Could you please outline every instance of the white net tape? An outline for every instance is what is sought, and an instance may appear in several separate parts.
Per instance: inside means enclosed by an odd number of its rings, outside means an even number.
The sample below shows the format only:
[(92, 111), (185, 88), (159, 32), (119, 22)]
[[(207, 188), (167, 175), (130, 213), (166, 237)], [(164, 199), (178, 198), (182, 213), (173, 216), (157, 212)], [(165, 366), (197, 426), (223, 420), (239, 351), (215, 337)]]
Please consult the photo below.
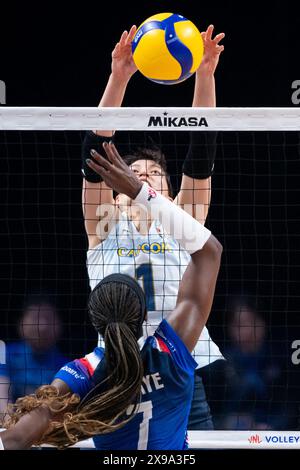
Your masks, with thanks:
[[(300, 449), (300, 432), (268, 431), (190, 431), (188, 434), (189, 448), (192, 449)], [(95, 447), (91, 438), (78, 444), (75, 447), (90, 449)]]
[(167, 131), (173, 130), (180, 131), (193, 130), (197, 131), (201, 130), (240, 131), (295, 131), (300, 130), (300, 108), (100, 108), (73, 108), (43, 107), (39, 108), (29, 107), (20, 108), (13, 107), (0, 108), (0, 130), (84, 130), (97, 129), (108, 130), (112, 129), (125, 130), (145, 130), (149, 131), (154, 130)]
[[(216, 431), (189, 431), (188, 435), (189, 447), (191, 449), (269, 449), (300, 449), (300, 432), (294, 431)], [(95, 449), (92, 439), (88, 439), (77, 444), (73, 447), (84, 449)], [(50, 446), (42, 446), (46, 448)], [(1, 433), (4, 429), (0, 430)]]

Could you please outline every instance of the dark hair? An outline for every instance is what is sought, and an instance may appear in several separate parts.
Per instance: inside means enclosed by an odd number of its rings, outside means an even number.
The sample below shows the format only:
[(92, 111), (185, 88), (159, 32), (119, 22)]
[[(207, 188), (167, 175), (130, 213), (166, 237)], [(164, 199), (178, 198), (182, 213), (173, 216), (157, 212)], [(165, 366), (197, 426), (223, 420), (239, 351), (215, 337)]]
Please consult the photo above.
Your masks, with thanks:
[(173, 197), (173, 189), (170, 176), (167, 170), (167, 164), (165, 156), (163, 152), (157, 147), (139, 148), (131, 154), (123, 156), (123, 159), (127, 164), (129, 166), (139, 160), (149, 160), (159, 165), (162, 169), (166, 178), (168, 186), (169, 194), (170, 197)]
[[(38, 444), (44, 443), (53, 444), (62, 448), (70, 446), (80, 440), (96, 435), (114, 431), (124, 426), (134, 415), (140, 400), (144, 369), (139, 347), (138, 340), (142, 333), (142, 324), (146, 314), (144, 293), (138, 284), (131, 277), (115, 274), (101, 281), (91, 293), (88, 304), (89, 312), (92, 323), (99, 333), (104, 337), (105, 345), (105, 358), (96, 370), (94, 375), (95, 387), (84, 399), (79, 405), (79, 398), (75, 395), (69, 394), (59, 397), (58, 392), (53, 386), (40, 387), (35, 394), (18, 400), (15, 406), (15, 411), (11, 412), (10, 425), (15, 423), (25, 414), (42, 404), (47, 405), (54, 415), (63, 413), (63, 420), (55, 423)], [(128, 415), (128, 408), (132, 405)]]
[(47, 292), (36, 292), (38, 293), (33, 292), (26, 298), (22, 306), (22, 309), (23, 313), (31, 307), (36, 306), (43, 305), (47, 305), (53, 308), (53, 310), (57, 311), (57, 304), (54, 298), (54, 296)]
[(247, 292), (242, 294), (238, 293), (234, 295), (229, 299), (228, 306), (228, 318), (227, 316), (228, 323), (232, 322), (235, 318), (237, 314), (240, 314), (241, 310), (246, 309), (252, 311), (255, 315), (257, 317), (264, 321), (267, 321), (267, 317), (264, 308), (264, 304), (261, 298), (259, 298), (256, 294)]

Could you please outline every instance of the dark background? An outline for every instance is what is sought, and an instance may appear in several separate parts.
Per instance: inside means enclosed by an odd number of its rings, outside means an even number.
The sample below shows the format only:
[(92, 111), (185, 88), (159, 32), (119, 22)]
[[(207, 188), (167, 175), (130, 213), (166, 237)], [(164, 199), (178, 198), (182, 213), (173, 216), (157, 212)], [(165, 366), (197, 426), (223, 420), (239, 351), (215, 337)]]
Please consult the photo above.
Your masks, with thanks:
[[(101, 2), (69, 3), (44, 2), (37, 4), (12, 2), (1, 11), (0, 45), (1, 49), (0, 78), (7, 83), (7, 106), (97, 106), (110, 71), (110, 53), (121, 32), (155, 13), (170, 10), (181, 14), (195, 22), (203, 30), (212, 22), (218, 32), (225, 31), (225, 50), (216, 74), (218, 106), (272, 107), (291, 106), (292, 82), (300, 78), (299, 62), (300, 44), (300, 8), (290, 1), (257, 2), (231, 1), (217, 2), (154, 2), (136, 7), (130, 3), (118, 4)], [(211, 228), (224, 245), (223, 263), (211, 320), (211, 332), (222, 347), (226, 339), (225, 329), (229, 298), (236, 293), (249, 293), (272, 326), (269, 331), (270, 340), (289, 374), (287, 382), (295, 400), (298, 390), (297, 367), (291, 365), (291, 342), (299, 337), (299, 185), (300, 165), (298, 133), (228, 133), (219, 135), (220, 142), (214, 179), (214, 190), (209, 222)], [(86, 241), (81, 213), (80, 145), (83, 133), (2, 133), (0, 134), (1, 196), (0, 259), (1, 278), (0, 336), (6, 340), (15, 336), (15, 323), (25, 297), (33, 291), (45, 290), (54, 293), (65, 323), (63, 349), (70, 354), (81, 354), (92, 345), (93, 333), (88, 325), (85, 310), (88, 286), (85, 264)], [(193, 77), (182, 84), (168, 87), (152, 83), (137, 73), (129, 84), (124, 106), (189, 106), (192, 100)], [(161, 137), (175, 185), (186, 146), (186, 135), (165, 134)]]

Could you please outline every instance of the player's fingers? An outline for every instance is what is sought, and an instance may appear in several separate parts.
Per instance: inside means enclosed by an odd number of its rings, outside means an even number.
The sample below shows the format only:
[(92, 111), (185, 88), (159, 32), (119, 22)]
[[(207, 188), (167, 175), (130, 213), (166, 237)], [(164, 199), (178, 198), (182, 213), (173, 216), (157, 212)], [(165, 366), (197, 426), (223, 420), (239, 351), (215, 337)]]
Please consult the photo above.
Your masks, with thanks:
[(113, 58), (117, 56), (119, 54), (120, 48), (120, 43), (117, 43), (115, 47), (112, 52), (112, 56)]
[(105, 177), (108, 172), (109, 171), (94, 162), (90, 159), (86, 159), (86, 161), (87, 165), (104, 179), (105, 179)]
[(215, 37), (213, 41), (215, 44), (219, 44), (219, 43), (223, 38), (224, 40), (225, 34), (226, 33), (221, 33), (219, 34)]
[(108, 146), (110, 150), (111, 154), (111, 157), (114, 164), (120, 167), (121, 166), (123, 166), (124, 162), (119, 153), (116, 147), (112, 141), (110, 141)]
[(124, 30), (122, 34), (119, 42), (122, 47), (124, 45), (128, 34), (127, 30)]
[(112, 149), (111, 142), (109, 144), (106, 142), (104, 142), (103, 145), (103, 147), (106, 153), (108, 159), (111, 164), (115, 166), (118, 166), (118, 161), (116, 158), (114, 153)]
[(130, 30), (126, 39), (126, 44), (130, 44), (132, 41), (137, 29), (136, 25), (133, 25)]
[(112, 167), (111, 166), (109, 162), (97, 152), (93, 149), (92, 149), (90, 153), (94, 160), (97, 162), (96, 165), (98, 164), (99, 165), (102, 167), (103, 167), (108, 170)]
[(214, 25), (210, 25), (207, 29), (206, 34), (206, 38), (207, 40), (211, 40), (212, 39), (212, 35), (214, 30)]
[(223, 46), (217, 46), (216, 50), (217, 50), (218, 53), (220, 53), (224, 51), (225, 47)]

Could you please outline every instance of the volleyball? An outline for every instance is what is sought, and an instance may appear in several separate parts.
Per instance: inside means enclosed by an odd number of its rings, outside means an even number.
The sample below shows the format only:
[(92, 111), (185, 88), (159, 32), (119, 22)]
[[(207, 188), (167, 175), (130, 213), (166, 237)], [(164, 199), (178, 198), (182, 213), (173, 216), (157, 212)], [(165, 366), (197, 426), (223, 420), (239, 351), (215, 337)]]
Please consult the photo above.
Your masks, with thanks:
[(174, 84), (182, 82), (191, 76), (197, 69), (202, 61), (204, 50), (203, 40), (199, 30), (192, 22), (181, 15), (170, 13), (161, 13), (152, 16), (145, 20), (138, 28), (132, 42), (132, 47), (133, 59), (138, 69), (144, 76), (153, 81), (162, 84)]

